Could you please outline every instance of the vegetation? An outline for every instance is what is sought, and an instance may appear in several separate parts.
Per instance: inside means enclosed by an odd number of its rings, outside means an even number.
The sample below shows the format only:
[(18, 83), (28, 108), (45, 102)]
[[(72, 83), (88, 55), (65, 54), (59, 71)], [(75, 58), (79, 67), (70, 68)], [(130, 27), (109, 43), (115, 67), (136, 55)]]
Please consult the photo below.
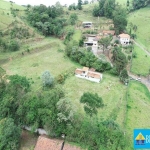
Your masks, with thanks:
[(0, 144), (1, 142), (0, 146), (0, 150), (4, 150), (2, 149), (9, 150), (18, 150), (19, 146), (20, 138), (21, 129), (14, 124), (14, 120), (10, 118), (5, 118), (1, 120), (0, 121)]
[[(0, 143), (0, 149), (17, 149), (20, 143), (21, 127), (25, 125), (31, 127), (33, 132), (37, 128), (44, 128), (49, 134), (49, 136), (57, 138), (63, 133), (67, 134), (67, 141), (78, 143), (88, 150), (109, 149), (122, 149), (127, 150), (132, 149), (132, 135), (133, 129), (138, 127), (149, 128), (148, 118), (149, 110), (149, 92), (146, 87), (137, 81), (128, 81), (128, 75), (129, 67), (127, 63), (132, 62), (131, 71), (139, 75), (150, 75), (149, 56), (145, 51), (140, 49), (136, 46), (120, 47), (118, 41), (114, 39), (117, 45), (111, 44), (109, 52), (109, 58), (105, 55), (105, 51), (109, 45), (112, 37), (101, 38), (99, 42), (103, 47), (103, 57), (98, 57), (93, 54), (90, 48), (83, 48), (85, 37), (83, 34), (98, 34), (99, 30), (114, 29), (109, 25), (113, 23), (117, 34), (124, 32), (128, 32), (132, 38), (146, 46), (146, 50), (148, 50), (148, 46), (144, 44), (149, 41), (142, 42), (143, 38), (140, 34), (142, 30), (141, 25), (137, 20), (140, 18), (139, 12), (148, 12), (147, 8), (141, 9), (132, 13), (134, 10), (131, 1), (127, 1), (109, 0), (101, 0), (98, 5), (90, 4), (86, 1), (83, 2), (79, 0), (77, 6), (73, 4), (68, 7), (69, 11), (58, 3), (53, 6), (47, 7), (43, 5), (33, 7), (29, 5), (24, 8), (18, 6), (10, 1), (9, 6), (13, 6), (8, 10), (8, 2), (0, 1), (2, 8), (0, 11), (0, 51), (1, 49), (0, 58), (0, 116)], [(74, 70), (84, 66), (94, 68), (98, 71), (103, 73), (103, 78), (100, 84), (74, 77)], [(89, 29), (87, 30), (82, 28), (82, 21), (93, 21), (94, 30)], [(126, 30), (127, 20), (127, 14), (129, 18), (128, 30)], [(150, 1), (144, 1), (148, 3), (140, 5), (146, 5), (141, 7), (145, 7)], [(121, 82), (129, 84), (125, 87)], [(102, 16), (97, 18), (92, 16), (92, 11), (94, 16)], [(45, 36), (39, 36), (40, 32)], [(140, 1), (133, 0), (135, 3)], [(106, 61), (112, 61), (111, 64)], [(51, 70), (49, 71), (42, 72), (45, 70)], [(123, 4), (121, 8), (119, 4)], [(144, 36), (148, 39), (148, 35)], [(27, 23), (30, 23), (30, 27)]]
[(96, 16), (104, 16), (110, 18), (114, 17), (113, 16), (113, 11), (115, 8), (115, 0), (103, 0), (99, 1), (99, 6), (95, 6), (93, 10), (93, 15)]
[(150, 0), (133, 0), (132, 2), (133, 8), (134, 10), (139, 9), (145, 7), (150, 4)]
[(99, 94), (94, 93), (96, 94), (94, 94), (87, 92), (88, 93), (84, 93), (81, 97), (80, 102), (85, 104), (84, 107), (85, 112), (91, 117), (94, 115), (92, 114), (97, 114), (97, 108), (103, 107), (103, 103), (102, 98), (97, 95)]
[(30, 11), (27, 11), (27, 18), (30, 24), (35, 27), (46, 36), (51, 35), (57, 35), (55, 36), (61, 37), (63, 34), (63, 30), (62, 30), (65, 25), (66, 20), (64, 18), (60, 19), (62, 18), (57, 19), (59, 18), (55, 18), (63, 14), (63, 9), (59, 2), (57, 2), (55, 6), (47, 7), (43, 5), (38, 6), (34, 6)]
[(132, 63), (131, 71), (136, 74), (139, 75), (147, 76), (149, 72), (150, 64), (150, 60), (149, 62), (150, 56), (148, 55), (142, 50), (138, 47), (136, 46), (134, 46), (134, 52), (136, 55), (136, 57), (134, 57), (133, 56)]
[(66, 55), (72, 59), (73, 61), (77, 62), (83, 66), (91, 67), (96, 69), (98, 71), (102, 72), (108, 70), (112, 69), (111, 68), (111, 65), (107, 62), (103, 62), (103, 61), (98, 59), (91, 51), (88, 51), (82, 48), (78, 48), (78, 43), (74, 42), (73, 44), (71, 43), (69, 43), (66, 47), (65, 51)]
[(43, 87), (47, 87), (45, 86), (49, 87), (52, 86), (54, 82), (54, 78), (52, 76), (49, 71), (45, 71), (45, 73), (44, 71), (41, 78), (42, 78)]
[(150, 109), (149, 111), (150, 101), (150, 93), (146, 87), (146, 86), (140, 83), (141, 82), (132, 81), (131, 83), (130, 81), (129, 88), (127, 94), (127, 115), (126, 124), (127, 132), (129, 135), (130, 140), (128, 141), (132, 141), (130, 143), (130, 149), (132, 149), (133, 141), (132, 142), (133, 136), (133, 129), (138, 128), (140, 124), (140, 128), (148, 128), (150, 123), (149, 116), (149, 114), (148, 116)]
[[(132, 34), (135, 34), (136, 36), (135, 40), (144, 48), (148, 51), (150, 51), (149, 37), (148, 30), (150, 27), (150, 19), (147, 17), (149, 17), (148, 15), (150, 12), (150, 11), (149, 7), (145, 7), (147, 8), (144, 8), (134, 11), (134, 13), (130, 13), (128, 16), (128, 31), (129, 31), (133, 23), (133, 27), (135, 25), (137, 26), (137, 30), (135, 32), (132, 28)], [(144, 23), (144, 28), (143, 26)]]
[(116, 70), (118, 74), (119, 75), (124, 68), (125, 68), (127, 64), (127, 61), (126, 57), (124, 53), (122, 53), (121, 48), (117, 47), (114, 47), (113, 54), (113, 55), (112, 59), (115, 65)]
[(127, 17), (126, 10), (124, 8), (118, 7), (117, 7), (115, 11), (113, 13), (113, 20), (116, 33), (117, 34), (118, 34), (124, 31), (127, 25)]

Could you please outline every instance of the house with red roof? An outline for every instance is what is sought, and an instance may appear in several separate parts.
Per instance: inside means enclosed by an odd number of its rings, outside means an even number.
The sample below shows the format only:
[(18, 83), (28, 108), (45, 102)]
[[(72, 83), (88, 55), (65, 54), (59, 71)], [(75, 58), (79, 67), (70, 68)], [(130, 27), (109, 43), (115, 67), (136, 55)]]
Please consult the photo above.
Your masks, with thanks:
[[(46, 136), (39, 136), (39, 137), (38, 139), (35, 147), (34, 150), (60, 150), (63, 142), (62, 140), (54, 139), (47, 138)], [(67, 143), (65, 143), (64, 146), (63, 150), (81, 150), (79, 147), (73, 146)]]

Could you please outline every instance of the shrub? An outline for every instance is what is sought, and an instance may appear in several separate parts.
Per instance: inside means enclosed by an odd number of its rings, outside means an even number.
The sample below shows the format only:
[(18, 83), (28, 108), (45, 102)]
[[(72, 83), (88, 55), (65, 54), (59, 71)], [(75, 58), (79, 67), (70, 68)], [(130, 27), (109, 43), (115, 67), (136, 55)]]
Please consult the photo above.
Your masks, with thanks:
[(17, 41), (13, 40), (12, 39), (8, 45), (8, 49), (11, 51), (15, 51), (19, 50), (20, 47)]

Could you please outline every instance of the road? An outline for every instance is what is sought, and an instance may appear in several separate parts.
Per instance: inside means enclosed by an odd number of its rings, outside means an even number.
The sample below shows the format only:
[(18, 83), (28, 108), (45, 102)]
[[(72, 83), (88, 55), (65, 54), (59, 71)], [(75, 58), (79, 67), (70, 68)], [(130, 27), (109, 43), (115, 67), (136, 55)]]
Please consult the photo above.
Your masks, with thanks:
[(140, 77), (136, 75), (131, 73), (131, 72), (128, 71), (128, 75), (134, 79), (135, 81), (137, 78), (141, 78), (141, 80), (137, 80), (137, 82), (140, 82), (146, 85), (150, 92), (150, 79), (147, 78), (149, 77), (145, 77), (141, 76)]
[[(141, 80), (137, 80), (137, 82), (140, 82), (146, 85), (150, 92), (150, 76), (149, 78), (147, 77), (142, 76), (138, 77), (140, 76), (134, 74), (129, 71), (128, 70), (128, 75), (134, 79), (135, 81), (137, 78), (141, 78)], [(150, 56), (150, 52), (149, 52), (138, 43), (137, 42), (133, 40), (134, 43), (142, 50), (148, 55)]]

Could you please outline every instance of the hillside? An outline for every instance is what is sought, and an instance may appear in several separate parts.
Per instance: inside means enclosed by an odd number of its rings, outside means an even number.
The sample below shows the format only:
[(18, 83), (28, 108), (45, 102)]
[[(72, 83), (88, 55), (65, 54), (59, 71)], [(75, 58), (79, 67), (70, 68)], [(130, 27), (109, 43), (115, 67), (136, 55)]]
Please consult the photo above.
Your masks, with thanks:
[[(65, 25), (61, 26), (63, 30), (60, 35), (52, 34), (53, 31), (49, 34), (40, 29), (46, 24), (37, 22), (39, 28), (30, 25), (26, 18), (26, 8), (13, 3), (0, 0), (0, 30), (3, 34), (2, 39), (8, 43), (12, 40), (16, 40), (21, 48), (17, 51), (4, 51), (0, 49), (0, 74), (7, 81), (6, 86), (12, 83), (8, 76), (15, 75), (26, 77), (30, 84), (30, 88), (27, 92), (21, 89), (18, 83), (10, 86), (7, 90), (11, 89), (8, 95), (14, 92), (16, 97), (9, 95), (7, 100), (7, 95), (2, 99), (0, 95), (0, 102), (5, 105), (0, 105), (0, 109), (4, 107), (8, 106), (8, 110), (3, 109), (6, 115), (10, 107), (9, 103), (15, 104), (15, 112), (11, 113), (17, 118), (15, 121), (21, 120), (23, 124), (27, 124), (35, 129), (41, 127), (47, 130), (51, 137), (60, 138), (62, 132), (66, 132), (67, 136), (66, 141), (72, 142), (85, 148), (90, 148), (95, 146), (97, 150), (97, 145), (102, 145), (102, 149), (107, 149), (106, 145), (113, 150), (116, 149), (123, 149), (125, 145), (127, 150), (132, 150), (133, 128), (150, 128), (150, 122), (148, 118), (150, 102), (150, 94), (147, 87), (138, 81), (130, 81), (128, 78), (128, 85), (121, 81), (119, 75), (113, 74), (111, 69), (101, 68), (107, 66), (111, 60), (110, 58), (113, 54), (113, 43), (107, 55), (107, 49), (103, 53), (102, 48), (96, 56), (83, 46), (79, 46), (79, 41), (88, 33), (100, 34), (103, 30), (109, 30), (113, 20), (103, 17), (92, 17), (92, 11), (96, 3), (83, 6), (83, 10), (68, 10), (64, 8), (64, 13), (50, 21), (57, 21), (62, 19), (66, 20)], [(137, 37), (136, 41), (144, 47), (148, 49), (150, 46), (149, 41), (150, 37), (147, 31), (150, 27), (148, 18), (149, 8), (143, 8), (128, 15), (128, 21), (138, 26), (136, 33)], [(150, 65), (150, 56), (148, 55), (137, 46), (135, 46), (136, 58), (132, 59), (131, 70), (134, 74), (146, 76)], [(97, 68), (99, 67), (103, 76), (102, 80), (98, 83), (93, 82), (76, 77), (74, 73), (76, 68), (81, 68), (84, 66), (91, 67), (90, 60)], [(89, 92), (98, 95), (104, 103), (103, 107), (96, 108), (97, 115), (90, 116), (85, 112), (85, 105), (80, 100), (83, 94)], [(37, 135), (34, 135), (24, 132), (22, 134), (20, 150), (24, 150), (33, 149), (37, 139)], [(43, 84), (43, 75), (45, 71), (49, 71), (53, 79), (53, 85), (46, 87)], [(82, 28), (82, 22), (89, 21), (93, 22), (94, 27), (90, 28)], [(76, 14), (78, 19), (73, 26), (69, 21), (71, 14)], [(67, 44), (64, 42), (70, 30), (72, 31)], [(125, 7), (126, 0), (116, 1)], [(129, 49), (125, 49), (123, 54), (130, 55)], [(73, 57), (71, 57), (66, 54), (67, 48), (72, 52), (68, 53)], [(56, 29), (57, 24), (54, 24), (53, 29)], [(15, 88), (20, 92), (13, 91)], [(116, 148), (120, 143), (123, 145)], [(114, 139), (118, 142), (113, 143)], [(48, 30), (52, 25), (50, 23)], [(76, 61), (81, 57), (80, 61)], [(39, 19), (37, 14), (37, 20)], [(144, 23), (144, 28), (143, 25), (142, 20)]]
[[(149, 17), (150, 11), (150, 7), (145, 7), (147, 8), (143, 8), (136, 11), (130, 14), (129, 13), (128, 20), (129, 24), (131, 22), (135, 25), (137, 26), (137, 31), (134, 33), (138, 36), (137, 37), (136, 41), (140, 44), (143, 46), (141, 47), (143, 47), (150, 52), (150, 30), (149, 32), (150, 26), (150, 15)], [(135, 32), (133, 31), (132, 31), (133, 33)], [(129, 25), (128, 26), (129, 28)]]
[(15, 21), (16, 18), (11, 14), (11, 8), (14, 9), (18, 9), (20, 11), (24, 11), (26, 8), (22, 6), (16, 5), (15, 3), (7, 2), (3, 0), (0, 0), (0, 19), (1, 17), (0, 26), (0, 30), (3, 30), (7, 29), (10, 24), (14, 21)]

